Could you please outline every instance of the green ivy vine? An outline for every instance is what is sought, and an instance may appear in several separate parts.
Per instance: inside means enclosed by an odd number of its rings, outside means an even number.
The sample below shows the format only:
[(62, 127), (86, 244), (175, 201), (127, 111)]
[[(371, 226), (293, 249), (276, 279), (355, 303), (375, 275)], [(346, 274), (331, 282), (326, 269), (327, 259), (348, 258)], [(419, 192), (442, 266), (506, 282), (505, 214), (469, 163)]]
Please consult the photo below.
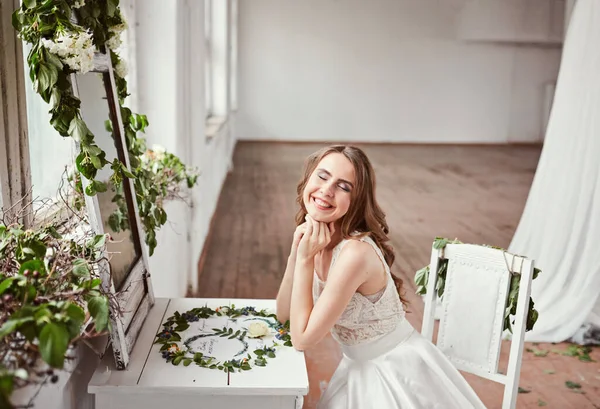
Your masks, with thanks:
[[(146, 146), (146, 140), (137, 134), (144, 131), (149, 124), (146, 115), (134, 113), (123, 104), (128, 94), (124, 71), (125, 62), (116, 51), (120, 44), (120, 35), (127, 26), (119, 8), (119, 0), (25, 0), (13, 14), (12, 23), (22, 39), (33, 45), (27, 59), (34, 88), (44, 101), (50, 104), (51, 124), (63, 137), (71, 137), (80, 143), (80, 151), (75, 161), (77, 172), (88, 180), (85, 190), (86, 195), (92, 196), (99, 192), (106, 192), (110, 186), (115, 195), (114, 200), (119, 208), (111, 218), (111, 226), (116, 232), (128, 228), (126, 205), (123, 193), (123, 182), (125, 178), (133, 179), (139, 214), (151, 256), (157, 246), (156, 231), (167, 222), (167, 215), (163, 207), (164, 201), (175, 197), (181, 183), (185, 182), (189, 189), (197, 183), (198, 173), (184, 165), (176, 155), (165, 153), (158, 159)], [(79, 99), (74, 96), (70, 81), (70, 74), (84, 73), (91, 68), (91, 57), (94, 50), (109, 54), (113, 68), (131, 172), (117, 158), (112, 162), (107, 161), (105, 152), (96, 145), (94, 136), (81, 116)], [(108, 184), (95, 178), (99, 170), (109, 164), (112, 171)], [(143, 161), (144, 155), (152, 157), (150, 161)], [(113, 132), (108, 120), (107, 131)]]
[[(510, 290), (507, 298), (504, 317), (503, 329), (512, 332), (512, 325), (515, 320), (511, 321), (511, 316), (516, 315), (516, 311), (519, 291), (520, 276), (517, 272), (511, 274)], [(440, 258), (438, 263), (437, 280), (436, 285), (437, 297), (441, 298), (444, 293), (448, 263), (448, 259)], [(417, 286), (416, 294), (423, 295), (427, 293), (427, 284), (429, 280), (430, 270), (430, 266), (426, 266), (416, 272), (414, 281)], [(526, 323), (526, 331), (532, 330), (538, 318), (539, 313), (534, 307), (534, 300), (530, 298)], [(462, 244), (462, 242), (456, 239), (452, 240), (446, 238), (436, 237), (433, 244), (433, 249), (440, 250), (445, 248), (447, 244)], [(541, 270), (534, 267), (533, 279), (536, 279)], [(498, 246), (483, 245), (482, 246), (506, 251)]]

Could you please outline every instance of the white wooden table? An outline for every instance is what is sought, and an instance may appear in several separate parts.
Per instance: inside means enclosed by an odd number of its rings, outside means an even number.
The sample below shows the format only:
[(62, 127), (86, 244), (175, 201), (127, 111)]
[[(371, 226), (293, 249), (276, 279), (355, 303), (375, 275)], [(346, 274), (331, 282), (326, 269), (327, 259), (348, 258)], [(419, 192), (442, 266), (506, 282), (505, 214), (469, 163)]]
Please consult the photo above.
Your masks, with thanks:
[[(279, 346), (275, 358), (268, 359), (266, 367), (253, 366), (249, 371), (227, 373), (219, 370), (200, 367), (193, 363), (185, 368), (182, 364), (175, 366), (165, 360), (159, 351), (161, 345), (153, 344), (156, 334), (161, 331), (163, 322), (176, 311), (182, 313), (193, 308), (206, 306), (213, 308), (234, 304), (238, 308), (251, 305), (258, 310), (266, 308), (275, 312), (275, 300), (211, 299), (188, 298), (168, 299), (157, 299), (146, 320), (133, 350), (131, 360), (126, 370), (116, 370), (112, 354), (108, 353), (99, 365), (88, 386), (88, 392), (95, 395), (96, 409), (177, 409), (190, 408), (207, 409), (220, 408), (293, 409), (301, 405), (302, 399), (308, 392), (308, 377), (303, 353), (291, 347)], [(217, 338), (213, 342), (226, 342), (226, 338)]]

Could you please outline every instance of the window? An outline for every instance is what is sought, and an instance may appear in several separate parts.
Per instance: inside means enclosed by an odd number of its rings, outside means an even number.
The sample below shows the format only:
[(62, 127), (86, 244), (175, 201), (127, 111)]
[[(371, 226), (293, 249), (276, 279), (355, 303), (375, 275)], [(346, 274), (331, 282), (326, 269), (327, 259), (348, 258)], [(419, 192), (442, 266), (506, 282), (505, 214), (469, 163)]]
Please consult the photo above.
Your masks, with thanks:
[(239, 9), (238, 0), (231, 0), (230, 21), (230, 29), (229, 33), (230, 37), (230, 57), (229, 93), (230, 109), (233, 111), (237, 110), (237, 66), (238, 56), (237, 52), (238, 48), (237, 40), (238, 36), (238, 19)]
[[(46, 199), (58, 199), (59, 182), (65, 173), (67, 166), (73, 163), (74, 153), (74, 144), (71, 137), (61, 137), (50, 123), (50, 105), (44, 102), (34, 89), (29, 76), (29, 70), (26, 60), (24, 62), (27, 117), (32, 190), (32, 197), (34, 201), (34, 209), (39, 209), (44, 204), (49, 204)], [(26, 57), (32, 47), (28, 44), (24, 44), (23, 53)]]
[(226, 118), (229, 107), (229, 92), (228, 88), (229, 72), (229, 1), (215, 0), (205, 0), (205, 100), (207, 123), (213, 123)]
[(8, 221), (17, 215), (27, 228), (30, 223), (30, 210), (23, 212), (23, 204), (27, 204), (31, 201), (29, 163), (26, 115), (26, 109), (24, 95), (26, 84), (23, 74), (23, 56), (21, 43), (10, 23), (10, 15), (8, 11), (12, 11), (12, 2), (3, 2), (0, 8), (0, 36), (3, 40), (0, 49), (0, 181), (0, 212), (2, 217), (8, 216)]

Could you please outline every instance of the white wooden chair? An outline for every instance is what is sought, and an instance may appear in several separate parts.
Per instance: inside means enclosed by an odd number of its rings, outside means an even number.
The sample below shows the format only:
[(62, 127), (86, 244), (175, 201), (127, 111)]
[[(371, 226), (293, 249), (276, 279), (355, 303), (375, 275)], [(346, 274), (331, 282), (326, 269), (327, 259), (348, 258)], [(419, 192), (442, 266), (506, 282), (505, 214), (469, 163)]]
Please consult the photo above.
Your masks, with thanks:
[[(432, 249), (429, 276), (425, 298), (425, 307), (422, 330), (422, 335), (433, 342), (433, 337), (436, 308), (438, 309), (436, 285), (438, 277), (437, 272), (440, 258), (449, 260), (442, 299), (439, 330), (436, 344), (458, 369), (505, 385), (502, 409), (514, 409), (516, 404), (524, 344), (524, 339), (534, 264), (533, 260), (506, 252), (502, 250), (468, 244), (447, 244), (444, 249)], [(520, 272), (520, 286), (511, 343), (507, 373), (503, 374), (498, 371), (506, 303), (510, 291), (511, 275)]]

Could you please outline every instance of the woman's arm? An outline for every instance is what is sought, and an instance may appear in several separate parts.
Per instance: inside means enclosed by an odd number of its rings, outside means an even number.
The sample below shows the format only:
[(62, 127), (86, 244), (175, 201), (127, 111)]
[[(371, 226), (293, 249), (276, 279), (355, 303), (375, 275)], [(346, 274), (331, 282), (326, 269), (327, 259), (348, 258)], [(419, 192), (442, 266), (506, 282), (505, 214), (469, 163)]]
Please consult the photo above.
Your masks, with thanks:
[[(313, 305), (312, 288), (314, 265), (314, 256), (310, 257), (312, 253), (299, 250), (294, 271), (290, 312), (291, 336), (294, 347), (299, 350), (305, 350), (315, 345), (328, 333), (344, 311), (351, 298), (367, 277), (367, 262), (369, 258), (371, 249), (369, 244), (358, 241), (351, 241), (345, 247), (332, 269), (328, 274), (326, 285), (316, 304)], [(309, 233), (315, 241), (314, 229), (309, 225), (305, 236), (302, 241), (308, 241)], [(300, 242), (300, 247), (307, 243)]]
[(276, 299), (276, 314), (279, 321), (283, 323), (290, 319), (290, 305), (292, 290), (294, 271), (296, 260), (296, 255), (291, 253), (288, 259), (286, 269)]
[(305, 231), (306, 223), (304, 223), (296, 228), (290, 253), (282, 281), (276, 299), (276, 314), (278, 319), (281, 323), (285, 323), (290, 317), (290, 305), (292, 290), (294, 272), (297, 256), (297, 251), (298, 245)]

